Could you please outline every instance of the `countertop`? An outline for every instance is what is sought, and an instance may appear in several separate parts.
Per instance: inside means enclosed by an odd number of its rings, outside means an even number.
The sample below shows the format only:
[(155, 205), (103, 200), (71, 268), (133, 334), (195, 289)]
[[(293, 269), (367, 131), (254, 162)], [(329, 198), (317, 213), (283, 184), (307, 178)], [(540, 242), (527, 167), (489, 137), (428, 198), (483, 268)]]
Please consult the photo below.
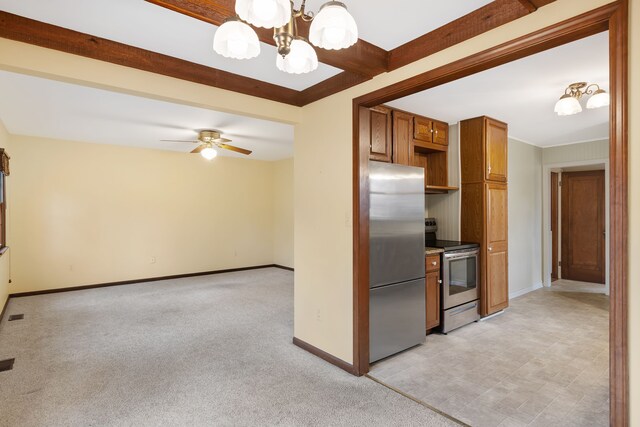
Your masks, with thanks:
[(437, 248), (427, 247), (425, 249), (425, 255), (433, 255), (438, 254), (443, 252), (445, 251), (441, 248)]

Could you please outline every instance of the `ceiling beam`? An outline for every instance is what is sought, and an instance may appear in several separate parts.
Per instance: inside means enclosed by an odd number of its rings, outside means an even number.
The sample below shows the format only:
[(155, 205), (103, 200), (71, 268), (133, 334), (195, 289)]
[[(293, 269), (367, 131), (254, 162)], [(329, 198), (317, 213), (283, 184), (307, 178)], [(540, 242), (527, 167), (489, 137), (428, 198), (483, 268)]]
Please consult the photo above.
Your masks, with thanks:
[[(356, 44), (350, 48), (339, 50), (326, 50), (318, 48), (316, 50), (320, 62), (357, 74), (371, 77), (387, 71), (387, 51), (363, 40), (359, 40)], [(186, 15), (217, 26), (223, 24), (227, 18), (235, 16), (235, 0), (145, 0), (148, 2)], [(273, 30), (269, 29), (253, 27), (261, 42), (276, 46), (273, 37)], [(301, 20), (297, 21), (299, 35), (308, 38), (310, 24)]]
[(538, 8), (532, 1), (528, 0), (518, 0), (529, 12), (530, 13), (535, 12), (537, 9)]
[(69, 53), (163, 75), (223, 89), (293, 105), (298, 105), (298, 91), (246, 77), (150, 51), (23, 17), (0, 11), (0, 37)]
[[(389, 71), (396, 69), (488, 31), (531, 13), (529, 9), (523, 6), (520, 0), (497, 0), (470, 13), (390, 51), (389, 56)], [(543, 0), (550, 2), (555, 0)]]
[(370, 77), (362, 76), (345, 71), (305, 89), (300, 92), (299, 103), (303, 106), (342, 91), (371, 79)]

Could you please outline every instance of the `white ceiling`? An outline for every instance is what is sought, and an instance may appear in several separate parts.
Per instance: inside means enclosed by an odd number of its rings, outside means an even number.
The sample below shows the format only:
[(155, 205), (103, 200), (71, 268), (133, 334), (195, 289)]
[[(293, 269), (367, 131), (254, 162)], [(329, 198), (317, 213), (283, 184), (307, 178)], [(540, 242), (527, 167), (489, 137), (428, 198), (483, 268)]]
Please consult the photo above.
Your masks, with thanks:
[(160, 142), (164, 139), (187, 140), (196, 139), (198, 129), (213, 129), (222, 131), (222, 135), (233, 140), (230, 144), (254, 151), (249, 157), (226, 150), (218, 150), (220, 155), (224, 156), (262, 160), (277, 160), (293, 156), (293, 126), (279, 123), (145, 98), (4, 71), (0, 71), (0, 119), (11, 134), (35, 136), (57, 139), (179, 151), (187, 153), (198, 145), (191, 143)]
[(605, 90), (609, 91), (608, 46), (608, 33), (605, 32), (495, 68), (391, 102), (391, 106), (444, 121), (452, 124), (464, 119), (486, 115), (508, 123), (510, 137), (542, 147), (608, 138), (608, 107), (588, 111), (585, 107), (586, 100), (582, 100), (583, 112), (577, 115), (560, 117), (553, 112), (555, 103), (563, 93), (568, 84), (579, 81), (599, 84)]
[[(261, 42), (262, 52), (258, 58), (243, 61), (228, 59), (214, 53), (212, 49), (213, 35), (217, 27), (141, 0), (0, 0), (0, 9), (15, 14), (182, 59), (297, 90), (302, 90), (339, 73), (339, 69), (321, 63), (315, 72), (303, 75), (291, 75), (280, 71), (275, 67), (276, 48)], [(397, 12), (397, 3), (386, 0), (355, 1), (347, 0), (346, 4), (356, 20), (361, 38), (386, 49), (394, 48), (491, 2), (491, 0), (403, 0), (403, 14)], [(308, 0), (307, 11), (317, 11), (326, 0)], [(295, 0), (296, 7), (300, 6), (300, 0)]]

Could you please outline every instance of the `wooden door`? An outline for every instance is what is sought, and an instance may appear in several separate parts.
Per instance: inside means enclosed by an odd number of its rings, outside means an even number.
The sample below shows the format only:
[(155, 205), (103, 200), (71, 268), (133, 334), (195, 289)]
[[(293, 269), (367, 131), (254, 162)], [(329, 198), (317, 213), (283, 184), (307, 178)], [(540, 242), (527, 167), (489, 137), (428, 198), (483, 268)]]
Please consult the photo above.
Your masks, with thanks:
[(448, 145), (449, 141), (448, 140), (448, 124), (443, 122), (433, 121), (433, 143), (441, 145)]
[(369, 146), (370, 148), (369, 156), (370, 160), (388, 162), (392, 162), (392, 136), (391, 109), (384, 107), (373, 107), (370, 113), (370, 132), (371, 138)]
[(604, 171), (572, 172), (562, 173), (562, 198), (561, 220), (562, 224), (562, 242), (561, 255), (562, 269), (561, 274), (563, 279), (600, 283), (605, 284), (605, 213), (604, 202), (605, 186)]
[(492, 181), (503, 182), (507, 182), (508, 146), (508, 132), (506, 124), (489, 118), (485, 118), (485, 160), (486, 180)]
[(552, 246), (551, 251), (551, 278), (553, 282), (558, 279), (558, 224), (558, 173), (551, 171), (550, 192), (551, 198), (550, 203), (551, 243)]
[(393, 162), (399, 164), (411, 166), (412, 164), (412, 158), (413, 146), (412, 142), (413, 132), (413, 116), (399, 111), (393, 111), (393, 128), (392, 132), (393, 136)]
[(486, 183), (486, 206), (487, 210), (486, 237), (485, 264), (486, 268), (484, 294), (481, 302), (483, 315), (488, 315), (500, 311), (508, 306), (509, 291), (508, 280), (508, 209), (507, 184)]
[(439, 326), (440, 322), (440, 276), (439, 271), (433, 271), (431, 272), (427, 272), (425, 281), (426, 287), (425, 291), (426, 293), (426, 330)]

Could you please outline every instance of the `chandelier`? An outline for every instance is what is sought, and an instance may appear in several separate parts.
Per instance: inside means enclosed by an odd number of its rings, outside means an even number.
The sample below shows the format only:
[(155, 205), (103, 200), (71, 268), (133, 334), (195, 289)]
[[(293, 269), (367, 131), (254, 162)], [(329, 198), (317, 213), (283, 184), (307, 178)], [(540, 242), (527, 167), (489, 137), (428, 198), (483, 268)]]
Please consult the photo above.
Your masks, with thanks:
[(583, 111), (579, 100), (585, 95), (591, 95), (586, 104), (586, 108), (592, 109), (610, 105), (610, 98), (608, 93), (602, 89), (596, 84), (588, 84), (585, 82), (578, 82), (569, 85), (566, 89), (564, 93), (555, 105), (554, 111), (560, 116), (574, 115)]
[[(277, 50), (276, 65), (279, 70), (294, 74), (308, 73), (318, 68), (318, 58), (313, 46), (329, 50), (347, 49), (358, 41), (358, 30), (354, 19), (347, 10), (346, 5), (338, 1), (329, 1), (322, 6), (317, 14), (305, 11), (306, 0), (302, 0), (301, 9), (295, 10), (293, 0), (236, 0), (235, 7), (236, 16), (228, 18), (217, 30), (214, 36), (213, 47), (215, 52), (225, 57), (237, 59), (248, 59), (256, 57), (260, 54), (260, 42), (255, 31), (249, 24), (264, 28), (273, 28)], [(311, 23), (308, 40), (298, 35), (297, 23), (298, 19)]]

